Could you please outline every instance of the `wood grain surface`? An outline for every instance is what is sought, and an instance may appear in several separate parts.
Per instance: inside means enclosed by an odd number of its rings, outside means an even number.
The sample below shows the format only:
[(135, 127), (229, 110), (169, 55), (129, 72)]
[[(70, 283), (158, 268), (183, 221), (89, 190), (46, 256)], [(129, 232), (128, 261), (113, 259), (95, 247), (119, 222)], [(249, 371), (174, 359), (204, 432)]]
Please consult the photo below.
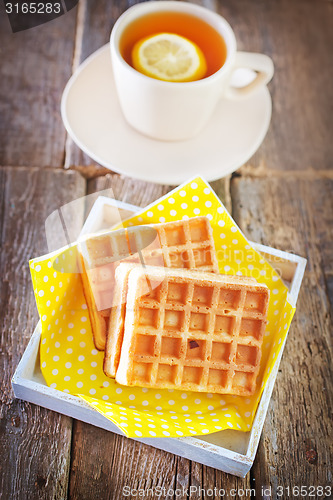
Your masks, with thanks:
[(333, 11), (331, 2), (315, 2), (310, 0), (298, 1), (283, 0), (273, 1), (224, 0), (218, 3), (218, 11), (229, 21), (235, 32), (239, 50), (264, 53), (272, 57), (275, 67), (275, 73), (269, 87), (272, 96), (273, 106), (271, 125), (264, 143), (248, 163), (256, 167), (265, 166), (268, 172), (273, 169), (286, 171), (312, 168), (317, 169), (332, 169), (333, 145), (330, 139), (333, 127), (333, 86), (330, 84), (333, 72), (330, 51), (326, 49), (333, 44)]
[(1, 74), (0, 103), (1, 107), (0, 134), (0, 151), (1, 165), (41, 167), (49, 166), (56, 167), (62, 167), (64, 159), (65, 132), (60, 115), (60, 102), (63, 89), (71, 74), (76, 22), (76, 8), (64, 16), (39, 27), (13, 34), (10, 30), (5, 14), (0, 15), (0, 50)]
[[(277, 498), (277, 487), (332, 485), (332, 410), (333, 196), (332, 86), (333, 68), (331, 62), (333, 3), (327, 0), (222, 0), (196, 0), (201, 4), (224, 15), (234, 28), (240, 50), (264, 52), (274, 58), (275, 75), (269, 86), (273, 101), (272, 121), (267, 137), (255, 155), (232, 176), (211, 184), (247, 236), (256, 241), (304, 256), (308, 261), (305, 277), (271, 401), (254, 466), (244, 480), (69, 418), (13, 398), (10, 380), (38, 319), (28, 268), (28, 259), (47, 251), (44, 227), (45, 217), (64, 204), (87, 193), (92, 195), (87, 204), (87, 212), (100, 191), (111, 188), (117, 199), (143, 207), (169, 191), (172, 187), (158, 185), (111, 173), (83, 154), (65, 133), (59, 110), (62, 91), (70, 75), (86, 57), (108, 41), (112, 25), (121, 13), (136, 1), (80, 0), (78, 6), (64, 16), (43, 26), (12, 35), (6, 18), (0, 10), (0, 178), (1, 200), (0, 227), (1, 242), (0, 261), (0, 364), (1, 374), (0, 447), (0, 499), (124, 499), (124, 486), (146, 490), (146, 499), (158, 498), (151, 491), (158, 486), (168, 489), (195, 486), (207, 489), (224, 488), (228, 493), (227, 498)], [(202, 491), (177, 498), (206, 499)], [(273, 488), (265, 496), (262, 492), (262, 486)], [(163, 498), (172, 499), (177, 497), (167, 493)]]
[[(18, 168), (0, 168), (0, 189), (2, 196), (2, 204), (0, 218), (1, 249), (0, 256), (0, 271), (1, 275), (0, 294), (1, 299), (0, 336), (1, 407), (0, 414), (0, 498), (6, 499), (65, 498), (67, 494), (70, 462), (72, 422), (69, 418), (34, 405), (15, 399), (11, 387), (11, 378), (22, 355), (38, 320), (38, 315), (32, 288), (28, 263), (29, 259), (44, 254), (47, 250), (44, 227), (45, 217), (65, 203), (85, 194), (85, 182), (78, 173), (50, 169)], [(49, 188), (56, 185), (56, 189)]]
[[(125, 0), (118, 0), (110, 2), (105, 0), (94, 2), (90, 0), (80, 0), (78, 7), (78, 27), (76, 37), (73, 71), (89, 56), (99, 48), (108, 43), (113, 25), (117, 19), (132, 3)], [(69, 136), (66, 145), (65, 168), (75, 168), (83, 166), (91, 168), (79, 168), (82, 174), (87, 178), (105, 174), (107, 170), (96, 164), (84, 153), (77, 147)]]
[(332, 289), (333, 267), (332, 252), (333, 230), (333, 181), (289, 179), (287, 184), (281, 179), (258, 179), (236, 178), (232, 183), (233, 215), (241, 228), (252, 240), (301, 255), (309, 259), (295, 314), (280, 367), (264, 428), (257, 457), (252, 471), (257, 483), (269, 485), (326, 485), (331, 483), (333, 449), (332, 434), (332, 409), (333, 403), (332, 384), (333, 376), (332, 353), (332, 321), (331, 312), (333, 300)]

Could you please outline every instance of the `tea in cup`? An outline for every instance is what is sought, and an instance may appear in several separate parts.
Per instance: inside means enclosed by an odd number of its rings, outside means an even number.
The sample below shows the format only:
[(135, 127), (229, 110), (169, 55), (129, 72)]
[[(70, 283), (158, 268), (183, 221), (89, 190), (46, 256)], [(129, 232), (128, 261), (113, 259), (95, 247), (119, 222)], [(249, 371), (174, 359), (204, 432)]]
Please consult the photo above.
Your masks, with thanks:
[[(228, 22), (219, 15), (203, 7), (188, 3), (175, 1), (151, 1), (138, 4), (130, 8), (121, 15), (115, 24), (110, 38), (111, 60), (118, 97), (124, 116), (128, 123), (138, 131), (154, 139), (174, 141), (192, 138), (200, 132), (210, 119), (220, 98), (231, 99), (245, 98), (257, 89), (267, 84), (273, 76), (273, 63), (268, 56), (260, 54), (237, 52), (235, 36)], [(230, 83), (233, 72), (239, 68), (248, 68), (257, 72), (256, 76), (251, 83), (242, 87), (232, 87)], [(170, 50), (166, 57), (160, 57), (166, 49)], [(170, 47), (177, 47), (171, 55)]]

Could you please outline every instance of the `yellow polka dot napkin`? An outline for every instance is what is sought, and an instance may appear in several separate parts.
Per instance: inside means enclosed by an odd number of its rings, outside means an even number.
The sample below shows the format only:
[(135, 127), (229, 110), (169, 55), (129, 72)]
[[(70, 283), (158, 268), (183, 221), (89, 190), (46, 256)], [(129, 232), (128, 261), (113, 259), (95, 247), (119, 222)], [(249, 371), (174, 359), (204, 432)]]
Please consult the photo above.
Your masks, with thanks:
[(277, 273), (246, 239), (214, 192), (202, 178), (198, 177), (174, 190), (125, 222), (124, 227), (143, 224), (178, 220), (199, 215), (208, 217), (212, 226), (220, 272), (224, 274), (251, 276), (270, 287), (270, 298), (267, 329), (263, 343), (263, 352), (256, 394), (247, 398), (236, 396), (173, 390), (163, 390), (121, 386), (103, 374), (103, 353), (96, 350), (93, 343), (91, 327), (87, 307), (83, 293), (80, 274), (68, 271), (74, 268), (64, 264), (74, 252), (62, 249), (56, 254), (51, 254), (29, 261), (36, 300), (41, 319), (42, 329), (40, 352), (41, 371), (48, 385), (61, 391), (79, 396), (92, 407), (114, 423), (129, 437), (173, 437), (208, 434), (229, 428), (246, 432), (250, 429), (260, 397), (270, 372), (277, 358), (287, 332), (295, 310), (288, 301), (287, 289)]

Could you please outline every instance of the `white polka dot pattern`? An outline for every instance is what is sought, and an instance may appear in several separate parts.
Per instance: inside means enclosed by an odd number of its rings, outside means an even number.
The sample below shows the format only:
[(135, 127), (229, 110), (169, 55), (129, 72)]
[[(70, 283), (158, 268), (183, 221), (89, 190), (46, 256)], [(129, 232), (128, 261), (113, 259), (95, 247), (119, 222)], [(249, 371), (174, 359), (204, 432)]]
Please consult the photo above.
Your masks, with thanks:
[(287, 289), (275, 271), (250, 245), (209, 186), (200, 177), (178, 188), (126, 223), (131, 225), (178, 220), (204, 214), (210, 219), (221, 273), (253, 276), (260, 282), (266, 283), (272, 292), (268, 315), (268, 328), (264, 339), (262, 360), (257, 392), (251, 398), (223, 395), (223, 399), (217, 394), (202, 394), (172, 390), (157, 390), (121, 386), (103, 374), (103, 353), (96, 350), (93, 343), (89, 318), (79, 275), (60, 272), (58, 267), (54, 268), (55, 256), (47, 256), (29, 262), (37, 304), (42, 321), (42, 334), (40, 352), (42, 373), (49, 387), (71, 394), (78, 395), (99, 412), (114, 423), (129, 437), (172, 437), (207, 434), (229, 428), (246, 431), (251, 427), (259, 399), (266, 381), (285, 339), (294, 311), (287, 301)]

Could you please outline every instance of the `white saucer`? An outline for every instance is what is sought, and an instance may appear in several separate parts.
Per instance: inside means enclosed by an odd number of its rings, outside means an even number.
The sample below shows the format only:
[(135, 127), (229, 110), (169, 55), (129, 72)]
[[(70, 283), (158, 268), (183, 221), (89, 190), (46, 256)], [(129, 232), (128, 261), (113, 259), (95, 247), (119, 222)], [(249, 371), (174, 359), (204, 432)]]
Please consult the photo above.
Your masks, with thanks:
[(135, 131), (124, 119), (117, 98), (111, 64), (109, 47), (107, 44), (94, 53), (81, 65), (68, 82), (62, 96), (61, 113), (66, 130), (77, 145), (96, 162), (116, 172), (151, 182), (177, 185), (198, 174), (203, 175), (208, 181), (217, 179), (231, 173), (246, 162), (255, 152), (263, 141), (270, 123), (271, 111), (271, 98), (267, 88), (260, 89), (249, 98), (239, 101), (221, 100), (207, 127), (196, 138), (179, 142), (165, 142), (151, 139)]

